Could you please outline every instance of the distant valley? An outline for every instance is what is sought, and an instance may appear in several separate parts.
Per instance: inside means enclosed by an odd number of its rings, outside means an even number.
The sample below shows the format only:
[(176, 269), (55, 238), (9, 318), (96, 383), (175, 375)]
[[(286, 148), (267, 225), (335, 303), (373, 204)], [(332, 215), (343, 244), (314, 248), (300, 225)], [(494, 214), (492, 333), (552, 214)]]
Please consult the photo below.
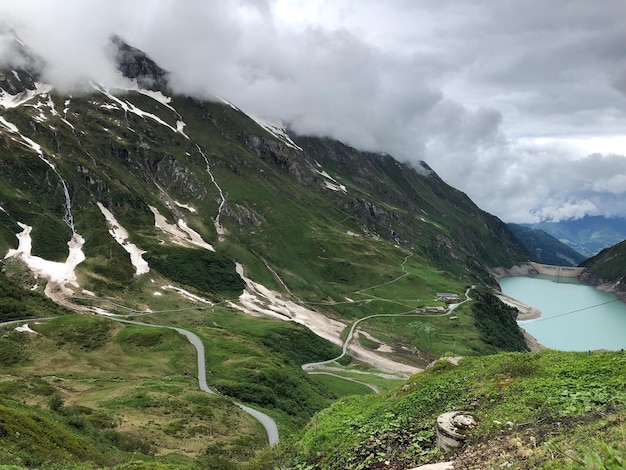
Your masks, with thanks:
[(535, 224), (523, 224), (526, 226), (533, 229), (543, 230), (574, 250), (586, 257), (590, 257), (595, 255), (604, 249), (614, 245), (626, 239), (626, 219), (617, 217), (613, 218), (608, 218), (600, 216), (586, 216), (578, 219), (566, 220), (555, 222), (543, 222)]

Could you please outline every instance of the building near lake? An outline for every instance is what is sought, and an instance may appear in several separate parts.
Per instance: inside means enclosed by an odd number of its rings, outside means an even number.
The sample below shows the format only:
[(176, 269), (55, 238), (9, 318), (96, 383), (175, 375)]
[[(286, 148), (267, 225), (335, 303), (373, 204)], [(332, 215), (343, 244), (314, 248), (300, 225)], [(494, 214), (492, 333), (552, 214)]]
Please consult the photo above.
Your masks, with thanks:
[(445, 312), (446, 310), (444, 307), (440, 306), (429, 306), (425, 307), (425, 309), (426, 312)]

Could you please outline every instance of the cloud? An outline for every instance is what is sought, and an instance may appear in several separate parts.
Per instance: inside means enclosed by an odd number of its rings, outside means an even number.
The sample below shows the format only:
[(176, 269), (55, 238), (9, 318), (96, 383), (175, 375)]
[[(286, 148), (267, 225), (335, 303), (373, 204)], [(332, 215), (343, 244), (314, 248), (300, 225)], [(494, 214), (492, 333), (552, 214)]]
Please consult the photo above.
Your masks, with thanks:
[(53, 84), (58, 88), (65, 91), (71, 90), (75, 85), (91, 80), (96, 80), (106, 85), (119, 84), (122, 80), (112, 59), (110, 39), (117, 28), (125, 28), (126, 24), (122, 1), (112, 0), (106, 3), (89, 0), (81, 1), (71, 0), (64, 2), (52, 1), (22, 0), (0, 5), (0, 14), (5, 24), (10, 25), (22, 41), (44, 62), (42, 80)]
[(515, 2), (414, 0), (379, 1), (375, 0), (263, 0), (212, 1), (136, 0), (132, 2), (84, 0), (49, 1), (24, 0), (0, 6), (0, 13), (47, 62), (46, 79), (66, 88), (87, 77), (106, 82), (118, 79), (107, 46), (110, 35), (117, 34), (152, 57), (171, 74), (171, 83), (178, 92), (208, 97), (219, 95), (252, 114), (285, 121), (298, 133), (330, 136), (362, 149), (387, 152), (409, 163), (424, 159), (446, 182), (467, 193), (479, 206), (507, 221), (523, 222), (595, 214), (626, 215), (620, 199), (624, 197), (626, 146), (622, 144), (626, 119), (626, 32), (621, 19), (626, 16), (626, 4), (621, 0), (567, 0)]

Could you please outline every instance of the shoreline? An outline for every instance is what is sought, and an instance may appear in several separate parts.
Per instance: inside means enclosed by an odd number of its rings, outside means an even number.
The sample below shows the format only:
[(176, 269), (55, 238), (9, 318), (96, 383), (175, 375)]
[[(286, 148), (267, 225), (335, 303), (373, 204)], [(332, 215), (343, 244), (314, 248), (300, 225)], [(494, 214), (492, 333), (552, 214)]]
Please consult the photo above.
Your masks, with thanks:
[(530, 306), (514, 298), (500, 292), (496, 291), (495, 296), (500, 299), (504, 303), (512, 307), (516, 308), (519, 312), (516, 318), (517, 321), (525, 321), (540, 318), (542, 314), (541, 310)]
[[(519, 311), (515, 321), (524, 321), (534, 319), (541, 317), (541, 310), (523, 303), (516, 299), (506, 295), (500, 292), (496, 292), (495, 294), (497, 298), (505, 304), (515, 308)], [(546, 349), (546, 346), (542, 345), (536, 338), (518, 324), (518, 326), (522, 332), (526, 344), (530, 349), (531, 353), (539, 350)]]
[[(607, 292), (614, 295), (621, 304), (626, 304), (626, 281), (622, 285), (622, 280), (610, 282), (593, 275), (589, 272), (583, 271), (580, 275), (575, 277), (583, 284), (591, 287), (597, 291)], [(494, 288), (493, 293), (502, 302), (518, 310), (516, 321), (526, 321), (536, 319), (542, 316), (541, 310), (530, 306), (516, 299), (505, 294), (498, 288)], [(532, 277), (540, 273), (529, 263), (523, 263), (508, 268), (500, 267), (490, 268), (488, 271), (498, 283), (501, 279), (509, 277), (528, 276)], [(518, 325), (524, 336), (527, 345), (533, 352), (547, 347), (540, 343), (522, 327)]]

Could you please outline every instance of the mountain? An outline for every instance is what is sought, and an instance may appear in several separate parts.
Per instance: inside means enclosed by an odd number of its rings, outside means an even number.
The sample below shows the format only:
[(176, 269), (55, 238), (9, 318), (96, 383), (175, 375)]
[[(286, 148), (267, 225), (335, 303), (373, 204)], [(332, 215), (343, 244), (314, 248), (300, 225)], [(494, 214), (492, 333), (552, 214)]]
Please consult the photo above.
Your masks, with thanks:
[[(18, 224), (31, 226), (32, 254), (57, 263), (67, 258), (69, 240), (86, 259), (75, 265), (80, 288), (99, 294), (112, 294), (121, 286), (137, 283), (141, 269), (152, 269), (173, 280), (218, 296), (239, 290), (244, 286), (226, 260), (238, 259), (255, 278), (276, 284), (278, 277), (292, 290), (302, 284), (309, 295), (323, 299), (330, 293), (322, 281), (359, 280), (364, 246), (381, 239), (386, 247), (398, 245), (431, 265), (468, 282), (491, 282), (485, 267), (511, 264), (528, 256), (500, 220), (480, 210), (465, 195), (444, 183), (424, 162), (417, 169), (398, 162), (389, 155), (363, 152), (329, 139), (299, 136), (250, 117), (231, 104), (163, 93), (167, 86), (167, 73), (142, 53), (116, 39), (120, 72), (126, 74), (126, 88), (110, 89), (92, 82), (66, 97), (42, 82), (25, 67), (3, 71), (1, 134), (3, 151), (0, 196), (4, 222), (0, 231), (0, 250), (17, 249), (15, 235), (26, 230)], [(198, 279), (175, 270), (173, 260), (190, 256), (181, 247), (181, 237), (189, 248), (200, 252), (217, 271), (214, 285), (198, 285)], [(121, 244), (108, 234), (112, 227), (123, 227), (128, 235)], [(133, 249), (145, 252), (141, 268), (134, 264)], [(164, 235), (177, 240), (165, 244)]]
[(586, 216), (579, 219), (573, 219), (556, 222), (550, 222), (546, 221), (536, 224), (523, 224), (526, 226), (534, 229), (541, 230), (553, 236), (566, 245), (587, 257), (593, 256), (602, 250), (618, 243), (626, 239), (626, 219), (617, 217), (613, 218), (608, 218), (601, 216)]
[(577, 266), (587, 258), (568, 246), (542, 230), (534, 229), (522, 225), (509, 223), (507, 226), (511, 231), (525, 247), (535, 261), (540, 263), (561, 266)]
[[(142, 52), (116, 38), (111, 42), (121, 76), (115, 86), (91, 81), (65, 93), (41, 81), (43, 63), (19, 41), (0, 72), (0, 247), (2, 259), (0, 322), (21, 321), (17, 324), (1, 324), (0, 357), (4, 375), (0, 388), (0, 410), (10, 432), (0, 427), (0, 462), (37, 468), (47, 462), (87, 462), (105, 466), (138, 459), (155, 459), (197, 468), (231, 468), (251, 459), (267, 444), (268, 435), (256, 420), (260, 409), (286, 436), (302, 428), (312, 416), (342, 395), (392, 389), (442, 355), (458, 354), (468, 356), (527, 349), (512, 309), (498, 307), (494, 297), (480, 303), (472, 301), (472, 285), (496, 285), (487, 268), (510, 265), (529, 259), (525, 249), (500, 220), (476, 207), (465, 194), (447, 185), (424, 163), (411, 167), (384, 153), (364, 152), (328, 138), (297, 135), (285, 127), (250, 116), (225, 100), (208, 100), (177, 94), (168, 87), (168, 73)], [(206, 357), (209, 394), (197, 389), (202, 378), (196, 356)], [(197, 335), (202, 351), (186, 340)], [(330, 367), (334, 375), (311, 375)], [(446, 297), (456, 304), (446, 311)]]
[(600, 289), (615, 293), (622, 300), (626, 299), (626, 286), (623, 281), (626, 277), (626, 240), (602, 251), (598, 254), (582, 263), (582, 265), (586, 268), (581, 277), (586, 282)]

